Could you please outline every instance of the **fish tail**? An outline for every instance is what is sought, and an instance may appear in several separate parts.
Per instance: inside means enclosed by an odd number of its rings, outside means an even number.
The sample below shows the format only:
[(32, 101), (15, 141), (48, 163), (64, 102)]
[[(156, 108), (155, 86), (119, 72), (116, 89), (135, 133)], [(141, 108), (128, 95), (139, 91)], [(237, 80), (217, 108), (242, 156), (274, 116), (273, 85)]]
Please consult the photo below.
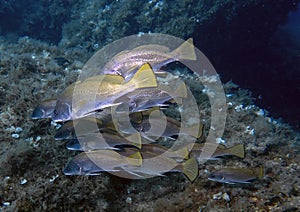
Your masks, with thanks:
[(244, 144), (238, 144), (234, 146), (229, 148), (228, 149), (230, 153), (231, 154), (240, 158), (244, 158), (245, 157), (245, 153)]
[(181, 60), (179, 59), (186, 60), (196, 60), (195, 48), (193, 44), (193, 38), (190, 38), (187, 40), (176, 49), (170, 53), (174, 56), (174, 58)]
[(129, 80), (127, 84), (130, 88), (132, 85), (132, 87), (137, 89), (140, 88), (146, 88), (157, 87), (157, 82), (156, 77), (151, 67), (148, 63), (146, 63), (136, 72), (130, 81)]
[(199, 170), (197, 160), (195, 158), (191, 158), (189, 159), (185, 162), (181, 165), (183, 165), (183, 169), (182, 171), (188, 179), (192, 182), (194, 182), (197, 177), (199, 173)]
[(257, 169), (257, 176), (259, 179), (263, 178), (264, 174), (264, 168), (265, 167), (261, 166)]

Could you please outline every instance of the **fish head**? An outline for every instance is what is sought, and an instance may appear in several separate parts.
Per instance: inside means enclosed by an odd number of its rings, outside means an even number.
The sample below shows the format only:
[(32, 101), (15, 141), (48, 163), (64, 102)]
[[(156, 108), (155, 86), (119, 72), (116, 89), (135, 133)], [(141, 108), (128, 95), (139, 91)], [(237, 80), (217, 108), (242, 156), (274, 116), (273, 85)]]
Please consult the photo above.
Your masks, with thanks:
[(103, 171), (102, 169), (95, 164), (90, 160), (87, 158), (82, 159), (84, 160), (79, 160), (76, 157), (68, 163), (63, 171), (65, 175), (99, 175), (99, 173)]
[(44, 101), (39, 104), (34, 110), (31, 117), (33, 119), (47, 118), (51, 118), (57, 101), (55, 100), (57, 99), (50, 99), (45, 101)]
[(65, 102), (58, 100), (52, 115), (52, 120), (56, 122), (63, 121), (67, 121), (71, 119), (71, 105)]
[(81, 167), (76, 163), (74, 161), (70, 161), (66, 166), (63, 171), (65, 175), (81, 175), (83, 174), (82, 171)]
[(82, 151), (82, 146), (81, 146), (79, 141), (77, 140), (79, 139), (72, 139), (68, 141), (66, 145), (66, 148), (69, 150)]
[(52, 116), (51, 115), (48, 117), (47, 118), (46, 112), (43, 107), (42, 108), (39, 104), (34, 110), (31, 116), (32, 120), (33, 119), (48, 118)]
[(216, 173), (213, 173), (209, 174), (208, 179), (212, 181), (223, 183), (231, 184), (235, 184), (235, 183), (226, 178), (222, 173), (214, 172)]
[(55, 141), (56, 140), (71, 139), (75, 138), (74, 132), (67, 129), (62, 129), (60, 128), (54, 136)]

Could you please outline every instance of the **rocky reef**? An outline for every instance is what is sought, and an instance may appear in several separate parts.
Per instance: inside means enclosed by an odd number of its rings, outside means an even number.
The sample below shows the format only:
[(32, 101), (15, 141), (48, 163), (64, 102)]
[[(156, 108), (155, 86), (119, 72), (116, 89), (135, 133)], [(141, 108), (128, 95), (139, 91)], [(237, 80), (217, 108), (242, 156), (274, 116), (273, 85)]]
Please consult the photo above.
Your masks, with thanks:
[[(282, 120), (275, 119), (266, 109), (257, 106), (254, 97), (250, 91), (231, 82), (230, 69), (234, 69), (232, 60), (245, 49), (252, 53), (257, 51), (263, 45), (271, 45), (273, 40), (269, 39), (276, 30), (277, 26), (282, 23), (298, 1), (279, 0), (275, 2), (270, 0), (227, 1), (161, 1), (154, 0), (148, 1), (81, 1), (42, 0), (37, 1), (3, 1), (0, 5), (0, 131), (1, 136), (0, 149), (0, 211), (67, 211), (75, 209), (89, 211), (103, 210), (142, 211), (162, 211), (166, 210), (181, 211), (222, 211), (226, 210), (239, 211), (298, 211), (300, 198), (299, 166), (299, 133)], [(62, 170), (65, 164), (76, 154), (66, 150), (64, 141), (54, 141), (53, 137), (59, 125), (48, 120), (33, 121), (30, 117), (32, 110), (41, 101), (55, 96), (77, 79), (85, 63), (96, 50), (117, 39), (129, 35), (149, 32), (165, 33), (177, 36), (184, 39), (193, 36), (197, 47), (205, 53), (216, 67), (221, 76), (227, 98), (228, 114), (223, 141), (228, 146), (242, 142), (246, 145), (246, 157), (243, 161), (235, 158), (213, 161), (200, 165), (200, 177), (192, 184), (180, 174), (167, 174), (167, 177), (158, 177), (145, 180), (128, 180), (105, 174), (98, 176), (64, 176)], [(242, 185), (231, 185), (208, 181), (207, 174), (222, 167), (252, 167), (261, 165), (265, 166), (265, 177), (250, 184)], [(175, 65), (177, 73), (190, 87), (202, 110), (203, 123), (205, 127), (203, 141), (207, 135), (210, 123), (210, 106), (203, 85), (183, 67)], [(239, 45), (234, 54), (223, 57), (234, 41)], [(234, 74), (245, 73), (242, 65), (239, 65)], [(254, 34), (262, 29), (264, 33)], [(238, 21), (242, 17), (243, 25)]]

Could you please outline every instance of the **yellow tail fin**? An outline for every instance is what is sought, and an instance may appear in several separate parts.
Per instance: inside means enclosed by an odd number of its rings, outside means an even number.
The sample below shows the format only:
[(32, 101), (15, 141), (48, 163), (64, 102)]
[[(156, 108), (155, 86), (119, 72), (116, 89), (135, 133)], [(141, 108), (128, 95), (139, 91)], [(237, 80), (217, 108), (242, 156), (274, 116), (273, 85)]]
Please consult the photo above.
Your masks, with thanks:
[(193, 44), (193, 38), (189, 38), (189, 39), (179, 46), (178, 48), (171, 52), (172, 56), (177, 59), (188, 60), (196, 60), (195, 48)]
[(238, 144), (234, 146), (229, 148), (228, 149), (231, 154), (240, 158), (244, 158), (245, 157), (245, 153), (244, 144)]
[(186, 176), (191, 182), (194, 182), (197, 177), (198, 177), (199, 171), (197, 160), (194, 158), (190, 158), (190, 159), (183, 163), (183, 172)]
[(264, 170), (263, 166), (260, 166), (258, 170), (257, 176), (259, 179), (263, 178), (264, 174)]

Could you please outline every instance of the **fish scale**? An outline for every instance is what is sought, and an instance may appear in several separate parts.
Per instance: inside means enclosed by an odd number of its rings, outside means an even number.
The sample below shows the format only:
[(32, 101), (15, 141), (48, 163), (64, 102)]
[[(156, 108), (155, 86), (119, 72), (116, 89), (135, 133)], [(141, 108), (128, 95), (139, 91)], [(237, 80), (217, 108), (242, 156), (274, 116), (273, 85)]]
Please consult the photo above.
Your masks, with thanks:
[[(169, 117), (164, 118), (162, 113), (154, 113), (153, 108), (159, 106), (167, 106), (166, 102), (174, 102), (180, 105), (183, 99), (187, 97), (187, 90), (184, 83), (163, 73), (166, 77), (161, 84), (156, 80), (161, 67), (175, 61), (190, 60), (196, 60), (195, 50), (190, 38), (172, 52), (167, 47), (159, 45), (143, 45), (130, 50), (123, 51), (112, 57), (101, 70), (98, 75), (89, 78), (72, 84), (56, 99), (43, 102), (35, 109), (32, 115), (32, 119), (45, 118), (51, 118), (55, 121), (64, 121), (73, 120), (64, 125), (55, 136), (55, 139), (68, 139), (67, 148), (74, 150), (86, 150), (75, 157), (65, 166), (64, 173), (68, 175), (97, 175), (105, 171), (117, 174), (118, 176), (136, 179), (143, 179), (153, 176), (163, 176), (168, 172), (179, 172), (185, 174), (192, 183), (198, 177), (198, 166), (197, 159), (203, 150), (202, 146), (196, 144), (193, 149), (188, 146), (172, 151), (159, 144), (149, 144), (149, 139), (146, 143), (141, 137), (148, 138), (160, 136), (170, 139), (174, 135), (184, 134), (198, 139), (202, 134), (202, 124), (197, 124), (193, 126), (184, 126), (178, 121)], [(210, 180), (227, 179), (227, 183), (251, 180), (254, 174), (258, 176), (256, 171), (252, 173), (244, 171), (243, 179), (229, 179), (233, 172), (238, 174), (238, 170), (221, 170), (210, 175)], [(120, 122), (119, 126), (114, 126), (115, 117), (108, 118), (111, 112), (109, 108), (117, 105), (121, 113), (128, 107), (130, 113), (125, 121), (132, 122), (136, 128), (128, 128), (128, 122)], [(217, 157), (227, 155), (233, 155), (244, 158), (244, 145), (239, 145), (228, 148), (217, 146), (216, 151), (212, 157)], [(97, 60), (87, 62), (97, 64)], [(101, 118), (95, 120), (91, 115)], [(162, 125), (162, 121), (166, 121), (166, 126)], [(131, 112), (143, 111), (137, 114)]]

